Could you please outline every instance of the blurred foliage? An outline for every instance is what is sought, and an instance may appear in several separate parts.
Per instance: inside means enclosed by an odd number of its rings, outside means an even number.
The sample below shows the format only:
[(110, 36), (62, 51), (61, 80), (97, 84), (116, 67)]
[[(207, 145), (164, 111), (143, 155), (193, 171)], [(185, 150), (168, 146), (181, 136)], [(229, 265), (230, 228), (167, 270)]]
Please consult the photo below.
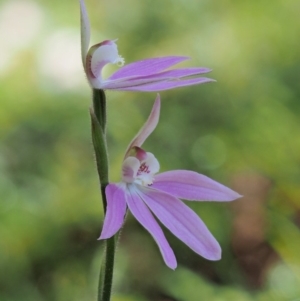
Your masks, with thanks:
[[(216, 83), (163, 92), (160, 124), (144, 146), (160, 160), (162, 170), (189, 169), (203, 173), (239, 191), (245, 197), (231, 204), (199, 203), (189, 204), (207, 224), (222, 246), (223, 258), (218, 262), (208, 262), (198, 256), (166, 231), (179, 263), (178, 269), (174, 272), (165, 267), (155, 244), (148, 233), (129, 215), (118, 247), (113, 301), (173, 301), (224, 300), (293, 301), (300, 300), (300, 139), (300, 85), (300, 41), (297, 37), (300, 27), (300, 2), (296, 0), (253, 1), (205, 0), (152, 1), (148, 0), (85, 0), (91, 21), (93, 42), (117, 38), (120, 54), (129, 62), (149, 57), (168, 55), (187, 55), (193, 58), (185, 66), (203, 66), (213, 68), (212, 78), (218, 79)], [(91, 95), (81, 67), (79, 36), (79, 10), (77, 1), (2, 0), (0, 4), (0, 98), (0, 301), (72, 301), (95, 300), (103, 243), (97, 241), (103, 218), (100, 195), (90, 137), (89, 107)], [(155, 93), (108, 92), (108, 136), (112, 181), (118, 181), (123, 153), (128, 143), (147, 117), (155, 97)], [(105, 71), (107, 75), (118, 67), (110, 66)]]

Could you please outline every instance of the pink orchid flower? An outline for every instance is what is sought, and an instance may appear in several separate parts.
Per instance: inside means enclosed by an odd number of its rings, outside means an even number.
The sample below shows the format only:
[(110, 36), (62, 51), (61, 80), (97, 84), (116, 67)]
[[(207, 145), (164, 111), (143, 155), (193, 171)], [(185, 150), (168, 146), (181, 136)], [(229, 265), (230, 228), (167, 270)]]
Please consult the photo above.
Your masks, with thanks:
[(148, 120), (127, 148), (122, 167), (122, 179), (120, 183), (111, 183), (106, 188), (107, 210), (100, 239), (107, 239), (113, 236), (121, 227), (124, 221), (127, 206), (133, 215), (153, 237), (157, 243), (166, 265), (172, 269), (176, 269), (177, 263), (173, 252), (153, 214), (177, 237), (198, 254), (209, 260), (219, 260), (221, 256), (221, 248), (201, 219), (186, 205), (180, 199), (192, 200), (229, 201), (239, 198), (239, 194), (219, 183), (205, 176), (192, 171), (182, 170), (177, 170), (165, 172), (156, 175), (160, 167), (159, 163), (153, 154), (145, 151), (141, 148), (142, 144), (155, 128), (158, 122), (160, 110), (160, 99), (158, 95)]
[(204, 77), (196, 77), (202, 74), (212, 71), (207, 68), (186, 68), (170, 70), (165, 69), (190, 58), (183, 56), (172, 56), (153, 58), (135, 62), (124, 66), (114, 73), (107, 79), (102, 78), (101, 73), (104, 66), (109, 63), (123, 66), (124, 60), (118, 53), (117, 45), (115, 40), (107, 40), (93, 46), (89, 50), (90, 36), (90, 25), (84, 1), (80, 0), (81, 24), (81, 50), (83, 66), (91, 86), (96, 89), (128, 90), (133, 91), (160, 91), (185, 86), (200, 84), (213, 81), (212, 79)]

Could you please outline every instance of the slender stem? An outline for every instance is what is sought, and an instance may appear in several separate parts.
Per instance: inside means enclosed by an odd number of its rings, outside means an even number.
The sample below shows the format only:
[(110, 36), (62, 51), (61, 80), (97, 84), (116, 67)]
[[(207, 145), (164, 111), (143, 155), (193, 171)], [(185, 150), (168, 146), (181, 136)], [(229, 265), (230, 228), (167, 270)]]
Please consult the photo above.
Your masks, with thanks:
[(114, 269), (115, 248), (116, 246), (115, 237), (112, 237), (106, 240), (105, 251), (105, 259), (101, 267), (99, 278), (98, 293), (98, 301), (110, 301), (112, 288), (113, 273)]
[[(105, 189), (109, 182), (108, 175), (108, 158), (105, 133), (106, 127), (106, 99), (104, 91), (93, 89), (93, 110), (91, 110), (92, 134), (93, 144), (94, 146), (98, 173), (100, 181), (104, 212), (106, 213), (107, 202), (106, 200)], [(105, 258), (99, 276), (98, 297), (97, 301), (110, 301), (111, 297), (114, 264), (115, 250), (116, 244), (115, 237), (105, 240)]]
[(105, 135), (106, 127), (106, 98), (104, 90), (94, 89), (93, 90), (93, 106), (94, 112), (102, 129)]

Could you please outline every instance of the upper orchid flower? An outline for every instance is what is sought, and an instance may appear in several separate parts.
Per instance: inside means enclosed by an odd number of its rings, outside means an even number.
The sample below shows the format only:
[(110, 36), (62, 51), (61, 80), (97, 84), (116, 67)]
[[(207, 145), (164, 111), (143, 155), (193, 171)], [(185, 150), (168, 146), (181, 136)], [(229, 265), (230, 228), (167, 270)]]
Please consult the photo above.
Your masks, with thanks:
[(116, 43), (112, 40), (107, 40), (93, 46), (89, 50), (90, 36), (90, 26), (88, 17), (84, 2), (84, 0), (80, 0), (81, 22), (81, 46), (82, 62), (88, 79), (92, 87), (96, 89), (128, 90), (135, 91), (160, 91), (185, 86), (200, 84), (213, 81), (212, 79), (204, 77), (194, 77), (212, 71), (207, 68), (184, 68), (180, 69), (166, 70), (168, 68), (190, 58), (181, 56), (171, 56), (147, 59), (129, 64), (121, 68), (106, 79), (102, 78), (101, 73), (104, 66), (109, 63), (123, 65), (125, 60), (119, 55)]
[(160, 109), (160, 100), (158, 95), (151, 113), (146, 123), (128, 146), (122, 166), (122, 179), (120, 183), (111, 183), (106, 188), (107, 210), (100, 239), (106, 239), (112, 237), (121, 227), (124, 221), (127, 206), (136, 219), (150, 232), (158, 245), (164, 260), (168, 267), (175, 269), (177, 265), (176, 259), (173, 252), (153, 214), (176, 236), (198, 254), (210, 260), (218, 260), (221, 256), (221, 248), (216, 240), (209, 231), (201, 219), (187, 206), (180, 199), (192, 200), (231, 201), (241, 196), (232, 190), (203, 175), (191, 171), (181, 170), (169, 171), (155, 175), (159, 170), (159, 162), (152, 153), (147, 152), (140, 148), (143, 143), (155, 128), (158, 122)]

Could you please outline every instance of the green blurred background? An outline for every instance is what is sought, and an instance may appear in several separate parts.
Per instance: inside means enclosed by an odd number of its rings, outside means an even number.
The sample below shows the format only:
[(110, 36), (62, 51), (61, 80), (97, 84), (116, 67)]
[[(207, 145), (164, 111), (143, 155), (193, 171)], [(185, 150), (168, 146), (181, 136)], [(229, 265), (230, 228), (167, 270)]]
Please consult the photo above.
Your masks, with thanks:
[[(160, 160), (161, 170), (190, 169), (205, 174), (243, 194), (244, 198), (230, 204), (212, 203), (188, 203), (205, 222), (223, 247), (223, 259), (218, 262), (208, 262), (195, 254), (169, 233), (165, 231), (178, 259), (178, 269), (174, 272), (166, 267), (152, 238), (130, 215), (127, 219), (117, 251), (113, 301), (199, 301), (300, 300), (300, 138), (300, 38), (300, 0), (239, 0), (162, 0), (85, 0), (92, 25), (92, 43), (118, 38), (119, 51), (127, 63), (144, 58), (167, 55), (188, 55), (193, 59), (180, 66), (203, 66), (215, 69), (210, 75), (217, 83), (177, 89), (161, 93), (162, 107), (160, 124), (144, 146)], [(91, 94), (81, 66), (78, 1), (1, 0), (0, 7), (0, 209), (0, 301), (85, 301), (96, 300), (98, 274), (102, 253), (102, 242), (96, 241), (104, 220), (90, 135), (89, 107)], [(148, 116), (156, 93), (108, 92), (108, 138), (112, 181), (118, 181), (123, 154), (128, 143)], [(118, 67), (112, 66), (105, 69), (106, 77)]]

